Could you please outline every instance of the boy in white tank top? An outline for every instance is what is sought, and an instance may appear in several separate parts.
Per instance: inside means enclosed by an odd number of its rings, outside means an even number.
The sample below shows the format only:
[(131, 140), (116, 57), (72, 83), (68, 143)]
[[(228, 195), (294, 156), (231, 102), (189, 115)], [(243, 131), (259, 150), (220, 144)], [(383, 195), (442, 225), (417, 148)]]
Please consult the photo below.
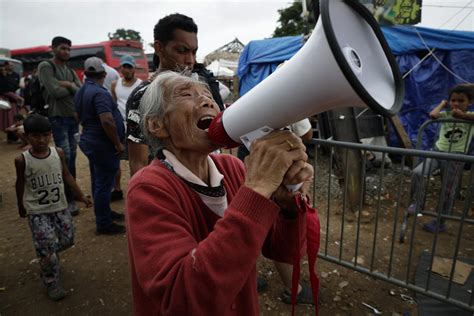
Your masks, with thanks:
[(64, 182), (72, 188), (78, 200), (84, 202), (88, 208), (92, 205), (90, 197), (86, 197), (81, 191), (68, 169), (65, 160), (64, 152), (59, 148), (49, 146), (52, 138), (51, 124), (47, 118), (39, 115), (30, 115), (24, 122), (25, 135), (32, 148), (15, 158), (15, 164), (17, 176), (16, 183), (16, 191), (20, 218), (28, 216), (29, 225), (31, 229), (35, 248), (39, 261), (42, 279), (47, 288), (49, 298), (53, 300), (60, 300), (66, 296), (66, 291), (59, 285), (59, 258), (57, 254), (73, 245), (74, 241), (74, 228), (71, 214), (68, 209), (64, 189)]

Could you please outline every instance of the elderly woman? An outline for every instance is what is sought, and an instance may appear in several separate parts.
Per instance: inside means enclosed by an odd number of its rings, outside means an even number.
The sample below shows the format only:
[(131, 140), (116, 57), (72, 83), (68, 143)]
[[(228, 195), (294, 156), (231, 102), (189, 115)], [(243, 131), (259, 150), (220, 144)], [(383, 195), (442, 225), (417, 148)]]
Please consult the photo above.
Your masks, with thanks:
[(314, 171), (306, 162), (305, 148), (299, 137), (288, 131), (276, 131), (254, 142), (245, 166), (234, 156), (222, 154), (210, 154), (218, 148), (208, 138), (207, 127), (219, 111), (207, 86), (198, 80), (172, 72), (166, 72), (159, 75), (150, 85), (143, 97), (140, 105), (143, 119), (143, 130), (150, 141), (161, 148), (150, 165), (138, 171), (130, 181), (127, 200), (129, 250), (135, 315), (259, 315), (256, 285), (256, 263), (261, 250), (265, 256), (277, 261), (291, 263), (294, 247), (299, 242), (304, 242), (306, 217), (298, 215), (294, 202), (294, 194), (287, 191), (283, 184), (306, 182), (300, 190), (305, 194)]

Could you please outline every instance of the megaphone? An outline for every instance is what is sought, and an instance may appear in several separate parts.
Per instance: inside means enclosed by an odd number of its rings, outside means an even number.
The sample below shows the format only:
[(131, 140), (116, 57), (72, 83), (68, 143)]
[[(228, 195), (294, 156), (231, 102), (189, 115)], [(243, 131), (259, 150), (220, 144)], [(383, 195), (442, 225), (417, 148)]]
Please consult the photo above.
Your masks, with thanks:
[(320, 0), (320, 17), (312, 34), (303, 47), (280, 69), (272, 74), (229, 107), (213, 120), (209, 129), (209, 136), (214, 143), (224, 147), (232, 147), (259, 137), (274, 129), (279, 129), (300, 120), (325, 111), (343, 107), (367, 107), (384, 116), (394, 115), (401, 107), (404, 95), (403, 81), (396, 62), (377, 23), (369, 11), (356, 0)]

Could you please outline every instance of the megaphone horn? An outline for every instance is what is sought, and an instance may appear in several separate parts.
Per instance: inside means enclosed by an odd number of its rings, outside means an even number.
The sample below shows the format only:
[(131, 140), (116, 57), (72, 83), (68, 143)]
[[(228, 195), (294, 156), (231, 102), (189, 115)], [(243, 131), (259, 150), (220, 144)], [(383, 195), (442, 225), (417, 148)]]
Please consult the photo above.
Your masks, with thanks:
[(230, 147), (242, 143), (242, 137), (256, 131), (264, 129), (269, 130), (281, 128), (305, 118), (325, 111), (342, 107), (369, 107), (379, 114), (386, 116), (393, 115), (398, 112), (402, 104), (404, 95), (403, 81), (396, 62), (375, 19), (363, 5), (354, 0), (320, 0), (320, 17), (312, 34), (304, 46), (280, 69), (272, 74), (242, 97), (213, 120), (209, 129), (209, 135), (212, 141), (222, 146)]

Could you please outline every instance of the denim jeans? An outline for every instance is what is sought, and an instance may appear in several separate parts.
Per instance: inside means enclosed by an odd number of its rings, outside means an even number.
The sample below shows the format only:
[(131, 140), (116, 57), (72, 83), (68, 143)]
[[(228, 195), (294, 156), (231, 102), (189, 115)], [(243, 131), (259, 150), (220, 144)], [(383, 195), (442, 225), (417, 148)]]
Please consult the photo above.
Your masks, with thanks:
[(75, 163), (76, 159), (77, 142), (74, 135), (79, 132), (79, 125), (74, 117), (49, 117), (52, 126), (52, 130), (54, 141), (56, 146), (61, 148), (64, 152), (67, 165), (69, 170), (71, 174), (75, 177), (76, 173)]
[[(50, 117), (49, 119), (51, 123), (54, 142), (57, 147), (59, 147), (64, 151), (66, 163), (70, 173), (72, 174), (75, 179), (76, 175), (76, 170), (75, 165), (76, 159), (77, 143), (74, 135), (79, 132), (79, 125), (74, 117), (59, 117)], [(66, 195), (68, 202), (72, 202), (73, 198), (71, 190), (66, 183), (65, 185)]]
[(80, 147), (89, 160), (90, 173), (91, 177), (91, 186), (94, 204), (94, 210), (96, 218), (96, 228), (101, 229), (107, 227), (112, 223), (110, 203), (110, 197), (112, 189), (114, 185), (115, 177), (120, 165), (119, 157), (113, 152), (100, 151), (92, 148), (94, 146), (89, 146), (81, 142)]

